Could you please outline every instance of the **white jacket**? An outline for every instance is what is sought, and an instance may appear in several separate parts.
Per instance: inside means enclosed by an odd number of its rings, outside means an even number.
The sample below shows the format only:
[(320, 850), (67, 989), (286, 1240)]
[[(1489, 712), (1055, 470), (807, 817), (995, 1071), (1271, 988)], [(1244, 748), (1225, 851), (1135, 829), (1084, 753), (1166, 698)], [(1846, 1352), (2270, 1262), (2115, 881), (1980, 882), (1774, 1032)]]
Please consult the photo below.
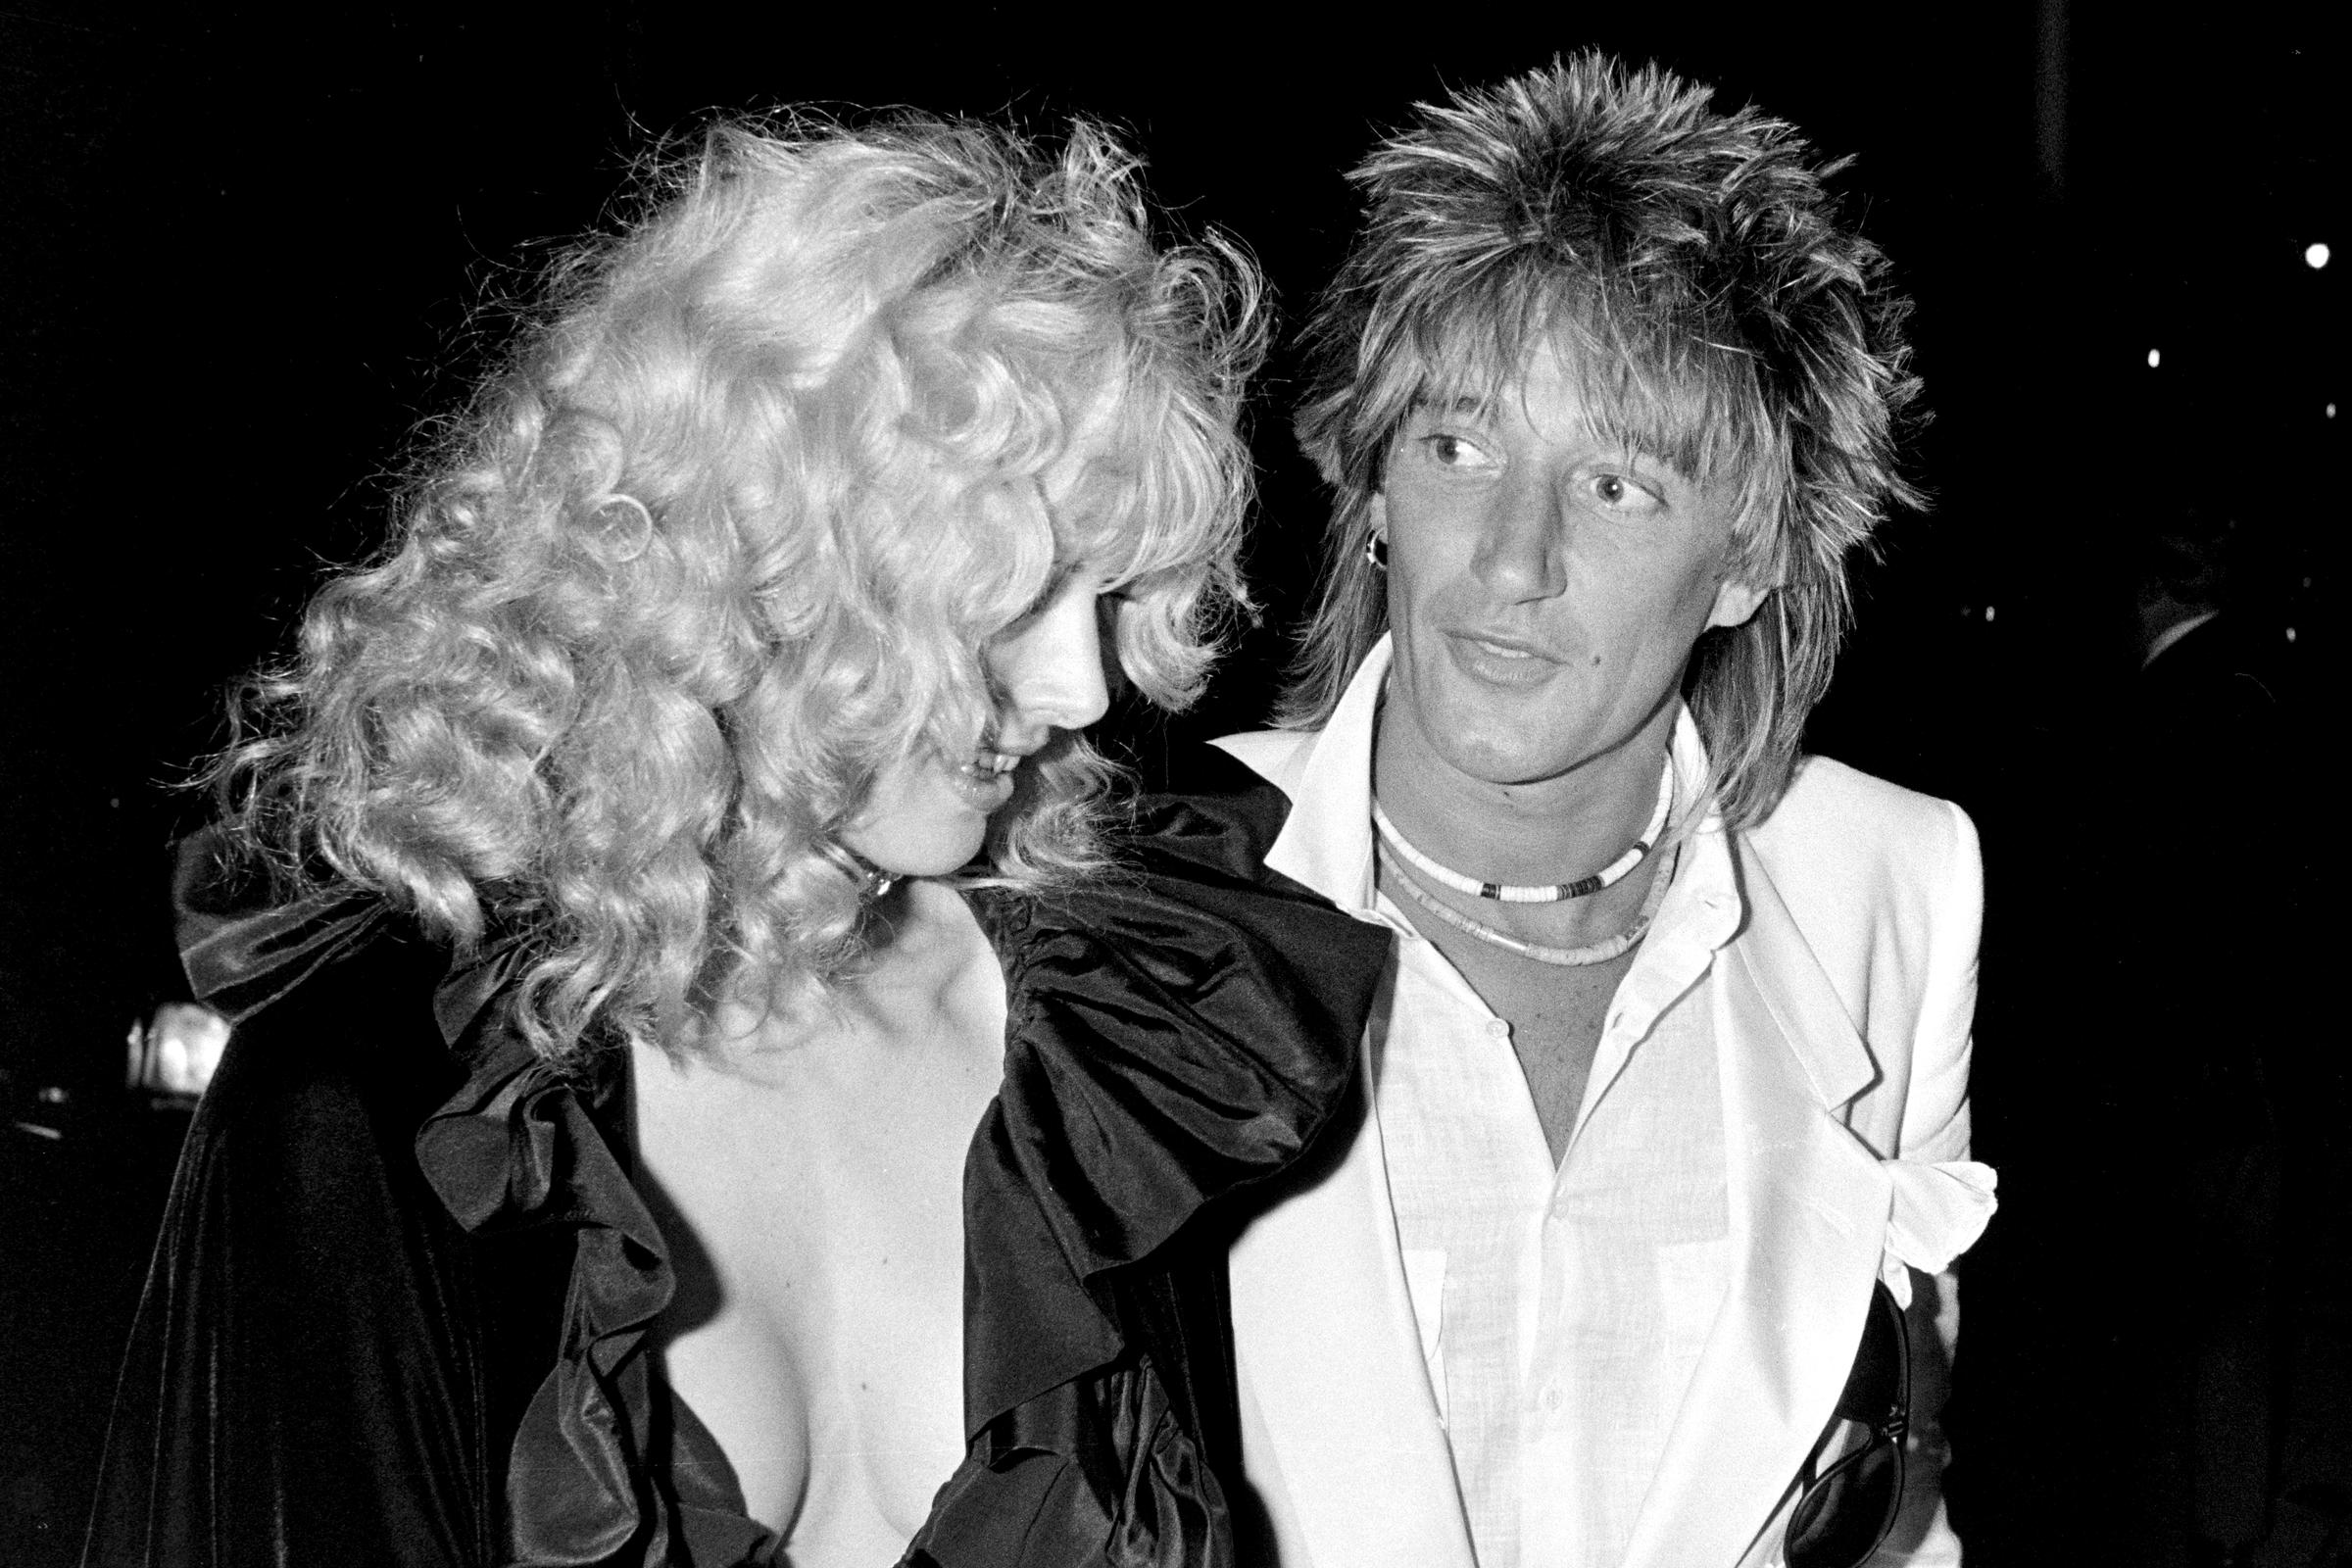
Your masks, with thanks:
[[(1960, 1547), (1942, 1513), (1940, 1408), (1958, 1314), (1950, 1259), (1974, 1241), (1993, 1208), (1993, 1172), (1970, 1160), (1967, 1087), (1983, 891), (1975, 830), (1958, 808), (1812, 758), (1768, 821), (1733, 838), (1744, 920), (1706, 979), (1720, 1062), (1734, 1258), (1733, 1275), (1619, 1568), (1762, 1568), (1776, 1561), (1799, 1468), (1825, 1428), (1852, 1362), (1873, 1283), (1884, 1274), (1911, 1305), (1913, 1438), (1904, 1512), (1877, 1562), (1957, 1565)], [(1472, 1568), (1472, 1549), (1407, 1292), (1376, 1117), (1364, 1116), (1352, 1148), (1252, 1223), (1232, 1256), (1232, 1283), (1246, 1461), (1287, 1568)], [(1219, 742), (1298, 805), (1267, 863), (1352, 908), (1369, 876), (1369, 717), (1317, 733), (1265, 732)], [(1347, 814), (1347, 834), (1316, 830), (1307, 813)], [(1377, 653), (1357, 681), (1379, 677)]]

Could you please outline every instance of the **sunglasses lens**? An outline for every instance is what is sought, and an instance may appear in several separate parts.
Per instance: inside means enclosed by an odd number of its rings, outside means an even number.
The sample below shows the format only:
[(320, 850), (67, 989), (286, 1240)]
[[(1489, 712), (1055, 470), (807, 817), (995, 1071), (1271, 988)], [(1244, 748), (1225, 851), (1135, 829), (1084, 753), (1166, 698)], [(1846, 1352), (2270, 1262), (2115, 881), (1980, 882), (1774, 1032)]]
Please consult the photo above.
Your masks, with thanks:
[(1896, 1448), (1888, 1442), (1875, 1441), (1830, 1467), (1798, 1500), (1786, 1535), (1787, 1568), (1856, 1568), (1874, 1551), (1890, 1527), (1899, 1498), (1901, 1472)]

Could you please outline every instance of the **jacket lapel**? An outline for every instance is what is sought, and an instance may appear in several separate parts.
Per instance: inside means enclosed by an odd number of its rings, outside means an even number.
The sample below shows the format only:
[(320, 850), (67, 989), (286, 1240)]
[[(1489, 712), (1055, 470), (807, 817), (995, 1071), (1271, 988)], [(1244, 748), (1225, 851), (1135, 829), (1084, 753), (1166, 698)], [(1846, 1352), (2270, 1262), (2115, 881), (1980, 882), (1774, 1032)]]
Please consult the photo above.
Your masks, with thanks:
[(1263, 1498), (1280, 1537), (1295, 1537), (1303, 1553), (1282, 1557), (1286, 1568), (1364, 1568), (1381, 1563), (1425, 1568), (1472, 1568), (1471, 1548), (1447, 1447), (1422, 1357), (1400, 1255), (1378, 1120), (1367, 1108), (1366, 1070), (1351, 1107), (1324, 1142), (1345, 1154), (1292, 1186), (1247, 1231), (1232, 1254), (1231, 1279), (1246, 1425), (1258, 1424), (1264, 1440), (1249, 1457), (1250, 1471), (1271, 1494)]
[(1735, 1273), (1630, 1541), (1622, 1568), (1667, 1568), (1739, 1562), (1780, 1508), (1803, 1460), (1822, 1433), (1848, 1373), (1884, 1246), (1892, 1183), (1834, 1112), (1876, 1081), (1877, 1069), (1839, 998), (1747, 843), (1734, 836), (1747, 917), (1740, 936), (1719, 953), (1713, 1004), (1724, 1109)]

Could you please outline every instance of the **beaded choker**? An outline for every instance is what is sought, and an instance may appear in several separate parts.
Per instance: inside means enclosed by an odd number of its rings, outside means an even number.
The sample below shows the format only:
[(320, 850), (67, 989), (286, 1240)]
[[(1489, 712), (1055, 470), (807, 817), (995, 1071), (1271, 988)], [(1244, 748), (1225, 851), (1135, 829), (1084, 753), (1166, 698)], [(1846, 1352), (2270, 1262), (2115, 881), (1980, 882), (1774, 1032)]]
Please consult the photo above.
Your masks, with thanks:
[(1536, 961), (1556, 966), (1583, 966), (1605, 962), (1622, 955), (1643, 939), (1667, 889), (1671, 877), (1663, 872), (1655, 877), (1636, 920), (1626, 930), (1596, 943), (1574, 949), (1546, 947), (1518, 939), (1460, 913), (1422, 889), (1389, 853), (1386, 844), (1375, 843), (1375, 853), (1395, 883), (1416, 904), (1455, 929), (1474, 939)]
[(1597, 873), (1564, 884), (1513, 885), (1483, 882), (1448, 868), (1412, 846), (1395, 826), (1375, 798), (1370, 812), (1379, 837), (1386, 847), (1441, 886), (1468, 896), (1514, 904), (1546, 904), (1582, 898), (1613, 886), (1638, 866), (1663, 835), (1672, 803), (1674, 775), (1670, 758), (1661, 772), (1657, 801), (1649, 823), (1625, 853)]

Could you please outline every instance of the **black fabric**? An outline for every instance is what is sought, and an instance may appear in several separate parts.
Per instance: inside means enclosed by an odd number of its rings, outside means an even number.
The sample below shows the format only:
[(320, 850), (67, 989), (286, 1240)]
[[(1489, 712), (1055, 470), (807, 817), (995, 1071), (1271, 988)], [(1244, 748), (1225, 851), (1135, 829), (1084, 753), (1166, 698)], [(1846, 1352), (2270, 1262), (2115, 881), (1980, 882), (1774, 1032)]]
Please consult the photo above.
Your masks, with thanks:
[[(256, 891), (192, 857), (181, 887), (191, 977), (241, 1021), (189, 1137), (123, 1374), (86, 1562), (114, 1564), (752, 1564), (781, 1560), (775, 1536), (749, 1519), (731, 1469), (702, 1424), (661, 1385), (643, 1342), (674, 1286), (662, 1235), (628, 1178), (626, 1057), (561, 1073), (532, 1054), (497, 1004), (518, 953), (499, 948), (458, 966), (375, 902), (352, 896), (248, 908)], [(1287, 803), (1221, 753), (1205, 753), (1188, 800), (1146, 798), (1116, 870), (1042, 901), (983, 890), (971, 902), (1004, 965), (1009, 1008), (1004, 1087), (975, 1136), (965, 1174), (967, 1459), (945, 1483), (906, 1561), (930, 1568), (1102, 1564), (1208, 1568), (1233, 1560), (1224, 1484), (1239, 1458), (1219, 1202), (1290, 1163), (1343, 1100), (1387, 940), (1261, 867)]]
[(1004, 1088), (981, 1127), (966, 1173), (967, 1288), (966, 1404), (973, 1445), (909, 1551), (910, 1562), (946, 1568), (1021, 1564), (1213, 1565), (1233, 1560), (1224, 1477), (1238, 1476), (1240, 1455), (1223, 1242), (1214, 1207), (1293, 1163), (1344, 1102), (1388, 944), (1386, 931), (1356, 921), (1263, 865), (1288, 801), (1224, 753), (1203, 750), (1178, 792), (1146, 798), (1137, 811), (1129, 872), (1037, 902), (986, 896), (976, 905), (1005, 959), (1010, 1008)]
[[(568, 1276), (544, 1376), (509, 1433), (508, 1553), (513, 1561), (549, 1567), (612, 1563), (756, 1564), (780, 1560), (781, 1541), (746, 1516), (740, 1489), (715, 1442), (684, 1406), (669, 1399), (644, 1348), (647, 1336), (675, 1290), (664, 1240), (627, 1173), (627, 1058), (609, 1051), (575, 1073), (552, 1068), (494, 1008), (476, 1017), (467, 1056), (479, 1064), (469, 1080), (415, 1135), (416, 1160), (444, 1206), (490, 1254), (508, 1238), (554, 1233), (569, 1240)], [(466, 991), (497, 995), (484, 976), (506, 967), (495, 962), (455, 972), (441, 990), (446, 1004)], [(449, 1004), (444, 1024), (463, 1009)]]
[[(488, 1437), (484, 1316), (465, 1232), (438, 1203), (407, 1149), (417, 1125), (466, 1076), (434, 1027), (428, 1001), (446, 958), (366, 908), (321, 900), (270, 914), (216, 994), (245, 1015), (191, 1126), (118, 1394), (87, 1560), (95, 1564), (477, 1564), (495, 1560), (501, 1461)], [(312, 977), (301, 987), (246, 1007), (271, 946)]]

